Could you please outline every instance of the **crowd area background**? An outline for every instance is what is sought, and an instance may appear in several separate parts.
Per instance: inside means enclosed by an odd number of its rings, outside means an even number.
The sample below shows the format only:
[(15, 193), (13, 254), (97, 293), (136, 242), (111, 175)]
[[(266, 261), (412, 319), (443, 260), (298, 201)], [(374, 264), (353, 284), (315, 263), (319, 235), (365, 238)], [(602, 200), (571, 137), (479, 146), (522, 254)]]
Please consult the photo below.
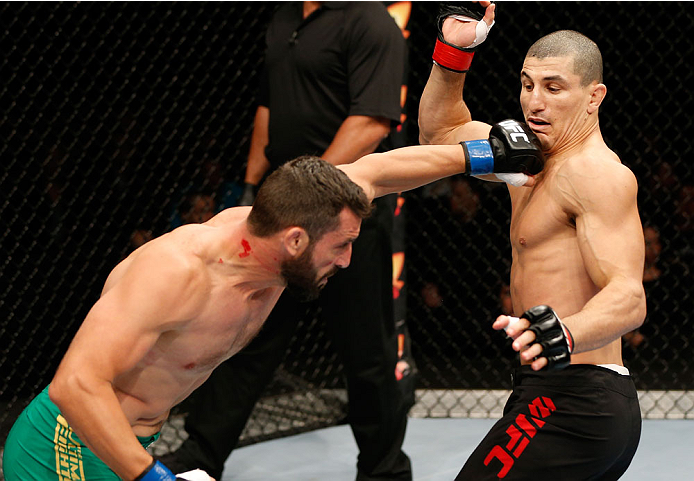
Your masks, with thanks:
[[(110, 269), (139, 244), (185, 222), (202, 220), (220, 209), (235, 205), (241, 188), (251, 132), (266, 27), (276, 2), (170, 3), (144, 2), (0, 3), (1, 86), (0, 91), (0, 245), (2, 249), (0, 291), (0, 446), (20, 410), (49, 382), (74, 333), (97, 298)], [(694, 173), (692, 167), (692, 37), (694, 4), (683, 2), (500, 2), (490, 39), (478, 50), (466, 83), (466, 97), (474, 118), (491, 123), (508, 118), (522, 119), (518, 101), (519, 73), (525, 52), (532, 42), (555, 29), (576, 29), (596, 41), (602, 50), (608, 94), (600, 113), (603, 137), (639, 179), (639, 201), (648, 250), (644, 282), (648, 295), (649, 314), (642, 328), (624, 338), (624, 357), (640, 391), (665, 391), (668, 405), (658, 407), (667, 416), (670, 405), (681, 416), (694, 418), (694, 405), (681, 391), (694, 389), (692, 332), (694, 246)], [(436, 390), (509, 389), (509, 370), (515, 360), (506, 340), (491, 329), (491, 321), (504, 309), (511, 255), (508, 240), (509, 206), (504, 186), (456, 177), (405, 194), (406, 318), (417, 368), (417, 389)], [(310, 418), (293, 424), (292, 431), (340, 422), (344, 401), (321, 394), (342, 387), (340, 368), (320, 326), (310, 312), (298, 331), (276, 380), (268, 389), (268, 399), (286, 394), (282, 405), (259, 415), (267, 425), (273, 415)], [(400, 2), (408, 13), (409, 77), (403, 128), (411, 144), (417, 144), (417, 104), (431, 67), (437, 3)], [(428, 413), (452, 410), (457, 401), (439, 399), (426, 408)], [(274, 435), (264, 431), (241, 440), (248, 444)]]

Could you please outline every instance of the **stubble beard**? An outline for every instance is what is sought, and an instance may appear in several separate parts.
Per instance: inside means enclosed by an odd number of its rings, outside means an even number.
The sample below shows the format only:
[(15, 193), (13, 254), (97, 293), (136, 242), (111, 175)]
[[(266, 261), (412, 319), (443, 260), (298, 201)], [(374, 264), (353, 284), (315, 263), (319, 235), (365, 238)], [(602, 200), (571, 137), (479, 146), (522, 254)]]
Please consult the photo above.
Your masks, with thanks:
[(334, 274), (337, 269), (332, 270), (329, 274), (318, 279), (318, 273), (312, 262), (312, 256), (315, 245), (309, 245), (307, 249), (297, 258), (288, 260), (283, 262), (281, 268), (281, 274), (287, 285), (287, 290), (289, 291), (302, 302), (311, 301), (317, 299), (325, 283), (322, 282), (324, 278)]

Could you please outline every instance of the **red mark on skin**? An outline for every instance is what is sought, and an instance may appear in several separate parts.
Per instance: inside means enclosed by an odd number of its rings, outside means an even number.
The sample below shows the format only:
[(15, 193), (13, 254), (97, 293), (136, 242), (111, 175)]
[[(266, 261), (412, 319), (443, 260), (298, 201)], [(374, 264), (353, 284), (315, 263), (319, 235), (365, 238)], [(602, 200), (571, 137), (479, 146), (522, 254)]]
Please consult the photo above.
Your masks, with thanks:
[(184, 369), (189, 370), (193, 369), (194, 368), (196, 364), (193, 362), (194, 363), (189, 363), (184, 366)]
[(239, 257), (242, 258), (249, 256), (251, 252), (251, 247), (247, 240), (243, 239), (242, 239), (241, 243), (244, 250), (244, 252), (239, 254)]
[(220, 257), (218, 263), (223, 263), (222, 257), (221, 259)]

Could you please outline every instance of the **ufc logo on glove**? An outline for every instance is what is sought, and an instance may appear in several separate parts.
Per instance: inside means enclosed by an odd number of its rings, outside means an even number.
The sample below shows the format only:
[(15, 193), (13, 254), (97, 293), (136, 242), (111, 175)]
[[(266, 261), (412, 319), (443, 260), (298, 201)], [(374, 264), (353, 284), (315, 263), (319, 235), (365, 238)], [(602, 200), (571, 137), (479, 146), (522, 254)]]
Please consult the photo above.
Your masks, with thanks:
[(515, 121), (511, 120), (507, 120), (499, 123), (500, 126), (506, 130), (511, 132), (510, 135), (511, 140), (515, 143), (519, 142), (519, 138), (528, 143), (530, 142), (527, 136), (524, 132), (521, 126)]

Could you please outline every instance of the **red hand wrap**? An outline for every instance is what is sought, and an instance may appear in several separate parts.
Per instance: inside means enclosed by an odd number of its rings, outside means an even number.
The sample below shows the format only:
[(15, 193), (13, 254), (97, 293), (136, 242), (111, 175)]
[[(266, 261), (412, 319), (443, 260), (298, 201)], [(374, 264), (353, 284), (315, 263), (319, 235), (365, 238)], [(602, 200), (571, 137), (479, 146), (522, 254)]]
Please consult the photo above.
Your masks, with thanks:
[(569, 349), (569, 353), (572, 353), (574, 348), (574, 340), (572, 335), (567, 326), (560, 321), (560, 324), (566, 338)]
[(438, 39), (436, 41), (434, 52), (432, 58), (440, 66), (456, 72), (467, 72), (471, 64), (474, 52), (464, 51), (445, 43)]

